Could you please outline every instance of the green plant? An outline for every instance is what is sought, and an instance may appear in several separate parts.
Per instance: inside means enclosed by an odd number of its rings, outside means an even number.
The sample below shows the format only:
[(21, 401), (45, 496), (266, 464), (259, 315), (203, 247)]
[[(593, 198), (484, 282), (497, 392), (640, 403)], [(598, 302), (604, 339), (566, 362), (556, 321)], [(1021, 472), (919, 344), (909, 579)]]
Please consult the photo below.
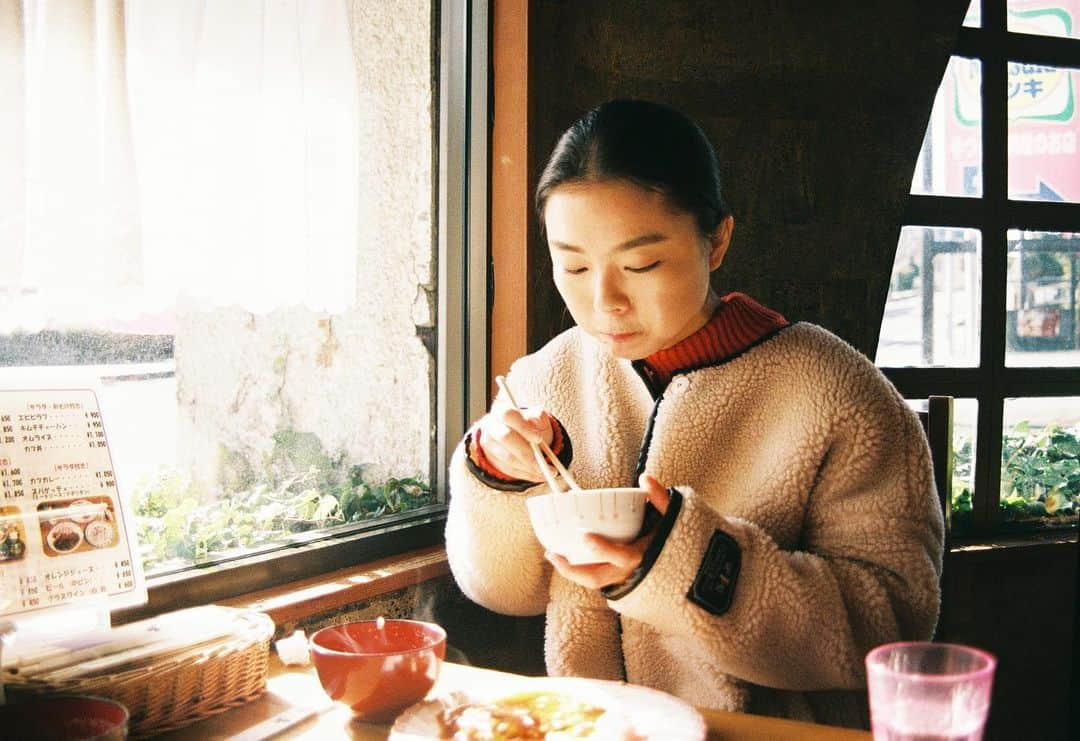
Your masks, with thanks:
[(972, 491), (971, 487), (973, 459), (972, 442), (970, 438), (957, 436), (954, 440), (951, 510), (952, 526), (954, 532), (962, 533), (968, 530), (970, 526), (972, 507)]
[(1077, 431), (1064, 430), (1055, 424), (1033, 430), (1028, 422), (1020, 422), (1003, 438), (1001, 494), (1000, 504), (1004, 520), (1076, 518), (1080, 501), (1080, 442), (1077, 438)]
[(198, 563), (254, 548), (288, 541), (301, 532), (360, 522), (437, 503), (427, 483), (418, 477), (390, 478), (380, 482), (371, 481), (365, 465), (346, 465), (344, 455), (328, 456), (316, 435), (284, 429), (275, 434), (273, 450), (256, 466), (233, 450), (222, 450), (221, 492), (215, 493), (203, 490), (176, 470), (162, 470), (138, 486), (133, 501), (143, 566), (147, 572)]
[[(1064, 429), (1055, 425), (1033, 429), (1029, 422), (1023, 421), (1012, 427), (1003, 437), (1000, 506), (1003, 521), (1007, 523), (1023, 523), (1026, 527), (1035, 524), (1054, 527), (1075, 525), (1080, 507), (1080, 429)], [(972, 507), (971, 475), (972, 455), (970, 439), (965, 439), (954, 450), (954, 473), (951, 511), (954, 529), (961, 532), (969, 526)]]

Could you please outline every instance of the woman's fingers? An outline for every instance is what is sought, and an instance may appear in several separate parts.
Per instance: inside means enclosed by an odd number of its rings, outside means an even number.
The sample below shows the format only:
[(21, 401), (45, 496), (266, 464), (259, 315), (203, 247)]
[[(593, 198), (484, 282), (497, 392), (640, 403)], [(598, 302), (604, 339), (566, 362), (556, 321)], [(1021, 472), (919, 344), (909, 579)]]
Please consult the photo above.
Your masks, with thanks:
[[(529, 470), (535, 467), (529, 443), (519, 434), (496, 419), (493, 424), (482, 430), (482, 441), (485, 453), (496, 465), (504, 461), (519, 470)], [(513, 473), (508, 470), (504, 473)]]
[(531, 444), (543, 442), (550, 444), (552, 437), (551, 421), (542, 409), (520, 409), (504, 406), (492, 412), (494, 424), (493, 434), (497, 442), (511, 459), (519, 478), (532, 481), (543, 481), (544, 477), (538, 466)]
[(500, 445), (485, 439), (483, 447), (484, 454), (490, 465), (494, 467), (497, 472), (509, 478), (528, 481), (533, 479), (531, 472), (526, 467), (519, 463), (517, 458)]
[[(519, 444), (514, 444), (511, 439), (507, 445), (508, 438), (493, 435), (489, 437), (483, 437), (482, 442), (484, 453), (488, 460), (500, 473), (516, 479), (528, 481), (539, 481), (543, 480), (538, 471), (527, 444), (523, 447)], [(515, 436), (520, 441), (520, 436)]]
[(543, 441), (550, 444), (553, 435), (550, 415), (538, 408), (516, 409), (497, 402), (494, 408), (479, 424), (481, 435), (481, 446), (488, 461), (501, 473), (507, 476), (526, 481), (541, 482), (545, 479), (538, 465), (530, 443)]
[(599, 561), (609, 563), (629, 573), (640, 563), (642, 556), (642, 551), (637, 548), (635, 544), (620, 544), (593, 533), (587, 533), (584, 537), (586, 542)]
[(623, 571), (608, 563), (572, 565), (562, 555), (547, 552), (546, 556), (556, 570), (564, 577), (587, 588), (597, 590), (610, 585), (624, 581), (628, 574), (623, 575)]
[(587, 534), (585, 538), (597, 559), (596, 563), (577, 565), (570, 564), (566, 558), (556, 553), (549, 552), (544, 555), (559, 573), (566, 578), (588, 588), (597, 589), (625, 581), (640, 563), (642, 555), (642, 545), (639, 541), (631, 544), (619, 544), (594, 534)]
[(504, 407), (499, 416), (501, 422), (519, 435), (528, 443), (551, 443), (552, 437), (551, 425), (547, 415), (543, 410), (536, 408), (519, 409), (511, 407)]
[(667, 488), (662, 485), (652, 476), (648, 474), (642, 474), (639, 478), (639, 487), (646, 489), (648, 501), (656, 508), (661, 515), (666, 514), (670, 501), (670, 497), (668, 493)]
[[(586, 534), (585, 539), (596, 558), (596, 564), (572, 565), (561, 555), (549, 552), (544, 555), (559, 573), (566, 578), (588, 588), (597, 589), (626, 581), (640, 565), (644, 552), (652, 540), (654, 533), (650, 532), (630, 543), (617, 543), (595, 534)], [(668, 490), (651, 475), (643, 474), (639, 479), (639, 486), (646, 490), (647, 499), (662, 515), (666, 513), (670, 502)]]

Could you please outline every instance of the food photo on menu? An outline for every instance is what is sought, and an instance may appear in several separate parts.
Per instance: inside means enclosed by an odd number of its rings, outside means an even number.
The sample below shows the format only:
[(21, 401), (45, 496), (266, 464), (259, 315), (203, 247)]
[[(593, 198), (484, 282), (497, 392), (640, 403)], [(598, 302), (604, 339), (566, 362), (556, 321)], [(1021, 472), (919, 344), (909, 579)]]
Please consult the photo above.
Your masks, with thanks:
[(38, 515), (42, 536), (43, 550), (46, 556), (57, 556), (112, 547), (118, 543), (118, 532), (116, 526), (116, 515), (111, 498), (106, 496), (92, 496), (70, 500), (52, 500), (38, 505)]
[(26, 554), (26, 537), (20, 519), (20, 508), (9, 506), (0, 507), (0, 562), (21, 560)]

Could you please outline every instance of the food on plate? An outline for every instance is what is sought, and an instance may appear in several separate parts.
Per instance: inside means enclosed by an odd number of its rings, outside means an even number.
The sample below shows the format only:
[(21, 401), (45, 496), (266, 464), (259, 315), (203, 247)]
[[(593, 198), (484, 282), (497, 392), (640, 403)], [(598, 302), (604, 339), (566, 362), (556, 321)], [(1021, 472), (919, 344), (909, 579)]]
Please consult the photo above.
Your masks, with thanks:
[(646, 687), (619, 682), (568, 677), (508, 677), (506, 681), (481, 682), (467, 690), (442, 693), (412, 705), (396, 719), (389, 737), (390, 741), (511, 741), (523, 740), (569, 741), (577, 738), (610, 741), (704, 741), (706, 734), (704, 719), (694, 707), (669, 694)]
[(5, 529), (0, 526), (0, 560), (12, 560), (21, 558), (25, 552), (25, 547), (20, 530), (14, 525), (10, 525)]
[(565, 733), (569, 738), (587, 738), (592, 735), (597, 718), (604, 713), (603, 709), (578, 701), (564, 695), (547, 692), (534, 692), (515, 695), (488, 703), (467, 703), (447, 708), (440, 716), (445, 738), (456, 739), (544, 739), (549, 732)]
[(89, 544), (97, 548), (104, 548), (113, 545), (116, 531), (114, 525), (110, 522), (102, 520), (94, 520), (85, 526), (84, 530), (86, 539)]
[(442, 739), (454, 741), (497, 741), (579, 739), (604, 739), (614, 741), (639, 741), (640, 737), (626, 724), (617, 720), (603, 708), (562, 693), (540, 691), (520, 693), (489, 702), (444, 703), (444, 708), (438, 716)]
[(83, 534), (81, 529), (73, 523), (68, 521), (61, 521), (50, 529), (46, 538), (48, 545), (55, 551), (59, 553), (65, 553), (73, 551), (80, 546), (83, 540)]

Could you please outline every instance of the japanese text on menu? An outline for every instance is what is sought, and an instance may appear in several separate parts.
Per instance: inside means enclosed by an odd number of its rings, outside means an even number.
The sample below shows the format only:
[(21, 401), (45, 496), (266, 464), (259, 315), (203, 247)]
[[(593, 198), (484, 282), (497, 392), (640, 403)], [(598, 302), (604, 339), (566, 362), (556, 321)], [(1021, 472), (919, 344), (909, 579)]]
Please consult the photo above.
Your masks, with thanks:
[(136, 588), (131, 547), (125, 525), (102, 419), (94, 391), (88, 389), (50, 390), (0, 390), (0, 615), (17, 614), (131, 592)]

